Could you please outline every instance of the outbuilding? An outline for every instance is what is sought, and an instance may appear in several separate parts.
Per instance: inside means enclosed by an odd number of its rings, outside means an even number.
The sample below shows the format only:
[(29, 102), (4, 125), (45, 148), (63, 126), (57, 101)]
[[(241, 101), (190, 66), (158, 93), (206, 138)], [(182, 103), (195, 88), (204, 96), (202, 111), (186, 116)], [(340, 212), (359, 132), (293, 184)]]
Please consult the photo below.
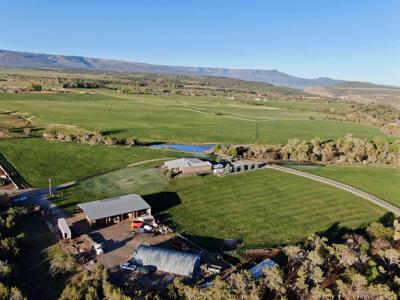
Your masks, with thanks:
[(68, 224), (67, 223), (65, 219), (66, 218), (59, 218), (57, 224), (58, 222), (58, 227), (61, 233), (63, 239), (71, 239), (72, 235), (71, 236), (71, 231)]
[(90, 225), (100, 223), (117, 223), (127, 218), (135, 219), (142, 216), (151, 215), (151, 207), (140, 195), (134, 194), (130, 194), (128, 195), (120, 196), (102, 200), (78, 204), (78, 206), (84, 213), (86, 218)]
[(269, 258), (268, 258), (264, 260), (247, 271), (251, 272), (249, 273), (255, 278), (259, 278), (264, 275), (263, 270), (267, 269), (271, 269), (278, 266), (278, 264), (271, 259)]
[(164, 163), (163, 167), (175, 174), (188, 175), (200, 175), (211, 174), (212, 170), (212, 166), (211, 162), (198, 159), (199, 158), (183, 158), (167, 161)]
[(133, 260), (138, 264), (144, 266), (151, 266), (156, 267), (158, 271), (164, 272), (187, 277), (197, 277), (200, 271), (200, 266), (201, 260), (199, 255), (192, 253), (185, 252), (159, 247), (140, 244), (133, 252)]
[(238, 160), (231, 163), (233, 172), (240, 172), (257, 169), (264, 167), (266, 164), (266, 163), (248, 160)]

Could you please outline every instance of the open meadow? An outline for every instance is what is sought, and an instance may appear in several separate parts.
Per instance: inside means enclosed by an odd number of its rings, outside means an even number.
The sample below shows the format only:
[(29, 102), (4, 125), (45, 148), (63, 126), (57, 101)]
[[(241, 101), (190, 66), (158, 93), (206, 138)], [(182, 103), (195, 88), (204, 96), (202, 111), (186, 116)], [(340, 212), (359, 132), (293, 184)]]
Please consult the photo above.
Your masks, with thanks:
[[(41, 127), (65, 125), (77, 126), (86, 130), (92, 130), (99, 128), (110, 136), (135, 138), (144, 141), (199, 143), (231, 143), (235, 144), (259, 142), (263, 144), (283, 144), (292, 138), (310, 139), (317, 136), (323, 139), (335, 139), (350, 133), (357, 137), (371, 139), (377, 136), (385, 136), (380, 130), (370, 125), (365, 124), (327, 120), (324, 113), (306, 111), (311, 103), (296, 103), (271, 101), (271, 105), (248, 105), (222, 97), (204, 96), (200, 97), (182, 96), (128, 95), (99, 90), (94, 94), (68, 93), (64, 94), (42, 93), (0, 94), (0, 110), (17, 112), (32, 120), (34, 125)], [(335, 104), (336, 109), (345, 109), (348, 104)], [(316, 103), (317, 106), (328, 107), (327, 103)]]
[(144, 166), (127, 168), (86, 180), (64, 192), (64, 197), (54, 203), (70, 212), (77, 203), (130, 193), (140, 193), (150, 203), (156, 217), (207, 248), (218, 250), (223, 239), (234, 239), (241, 240), (246, 248), (271, 246), (298, 242), (314, 232), (327, 230), (331, 234), (340, 234), (346, 230), (361, 227), (383, 215), (385, 211), (369, 202), (350, 194), (311, 180), (268, 169), (224, 177), (213, 176), (180, 178), (169, 182), (160, 175), (154, 164)]
[(124, 167), (131, 163), (163, 157), (175, 157), (183, 155), (177, 152), (165, 150), (154, 150), (146, 148), (130, 148), (99, 146), (94, 146), (63, 142), (48, 142), (41, 139), (33, 138), (27, 138), (23, 139), (6, 139), (0, 140), (0, 151), (25, 179), (31, 185), (37, 187), (42, 187), (47, 186), (49, 177), (54, 185), (60, 184), (87, 176)]
[(325, 166), (317, 168), (312, 168), (297, 166), (296, 168), (303, 171), (311, 173), (345, 183), (370, 193), (387, 201), (399, 207), (400, 207), (400, 168), (397, 166), (389, 166), (381, 165), (375, 166), (372, 165), (368, 166)]

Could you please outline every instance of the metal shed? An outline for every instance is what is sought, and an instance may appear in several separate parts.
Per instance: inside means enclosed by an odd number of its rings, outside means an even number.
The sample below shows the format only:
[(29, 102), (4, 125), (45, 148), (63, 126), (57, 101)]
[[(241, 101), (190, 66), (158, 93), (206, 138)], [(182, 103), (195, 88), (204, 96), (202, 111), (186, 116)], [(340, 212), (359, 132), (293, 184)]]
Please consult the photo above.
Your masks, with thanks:
[(133, 258), (135, 261), (137, 263), (144, 266), (154, 266), (160, 271), (188, 277), (195, 277), (199, 274), (200, 268), (200, 256), (192, 253), (183, 252), (160, 247), (150, 246), (145, 245), (141, 244), (133, 251)]
[(58, 227), (61, 232), (63, 240), (64, 239), (71, 239), (72, 235), (71, 236), (71, 231), (65, 219), (66, 218), (59, 218), (58, 221)]
[(99, 220), (105, 220), (105, 224), (111, 222), (111, 219), (115, 217), (123, 220), (127, 215), (131, 218), (135, 218), (144, 215), (151, 215), (151, 208), (149, 204), (139, 195), (135, 194), (126, 195), (92, 202), (78, 204), (78, 206), (84, 213), (89, 223), (92, 224)]

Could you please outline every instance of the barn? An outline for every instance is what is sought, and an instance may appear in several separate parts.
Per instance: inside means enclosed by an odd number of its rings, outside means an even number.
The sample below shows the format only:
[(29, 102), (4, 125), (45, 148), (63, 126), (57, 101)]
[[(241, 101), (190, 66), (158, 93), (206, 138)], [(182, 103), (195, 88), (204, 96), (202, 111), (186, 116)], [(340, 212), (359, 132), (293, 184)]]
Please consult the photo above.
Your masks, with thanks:
[(151, 215), (151, 207), (140, 195), (134, 194), (130, 194), (128, 195), (120, 196), (102, 200), (78, 204), (78, 208), (83, 211), (86, 219), (90, 225), (101, 223), (105, 224), (112, 223), (117, 223), (128, 218), (132, 219), (147, 215)]
[(211, 174), (212, 170), (212, 164), (208, 161), (201, 160), (197, 158), (183, 158), (167, 161), (164, 163), (163, 167), (175, 174), (188, 175), (188, 176), (193, 175), (200, 175)]

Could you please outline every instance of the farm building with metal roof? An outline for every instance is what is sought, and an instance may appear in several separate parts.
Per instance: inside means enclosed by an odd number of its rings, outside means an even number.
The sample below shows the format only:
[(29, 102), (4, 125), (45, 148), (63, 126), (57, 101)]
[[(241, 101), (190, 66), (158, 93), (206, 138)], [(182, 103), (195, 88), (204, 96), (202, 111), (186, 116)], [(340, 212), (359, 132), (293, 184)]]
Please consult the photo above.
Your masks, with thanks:
[(212, 171), (212, 164), (208, 161), (204, 161), (197, 158), (181, 158), (179, 159), (171, 160), (164, 163), (165, 168), (172, 171), (173, 173), (185, 175), (197, 175), (210, 174)]
[(78, 204), (77, 206), (84, 212), (86, 218), (90, 224), (94, 224), (100, 221), (105, 221), (105, 223), (120, 221), (127, 217), (134, 218), (139, 217), (143, 215), (151, 215), (151, 207), (140, 195), (134, 194), (127, 195), (91, 202)]
[(185, 252), (164, 248), (152, 246), (149, 246), (141, 244), (133, 251), (133, 258), (135, 262), (141, 265), (146, 266), (154, 266), (160, 271), (188, 277), (197, 277), (200, 271), (200, 256), (192, 253)]

